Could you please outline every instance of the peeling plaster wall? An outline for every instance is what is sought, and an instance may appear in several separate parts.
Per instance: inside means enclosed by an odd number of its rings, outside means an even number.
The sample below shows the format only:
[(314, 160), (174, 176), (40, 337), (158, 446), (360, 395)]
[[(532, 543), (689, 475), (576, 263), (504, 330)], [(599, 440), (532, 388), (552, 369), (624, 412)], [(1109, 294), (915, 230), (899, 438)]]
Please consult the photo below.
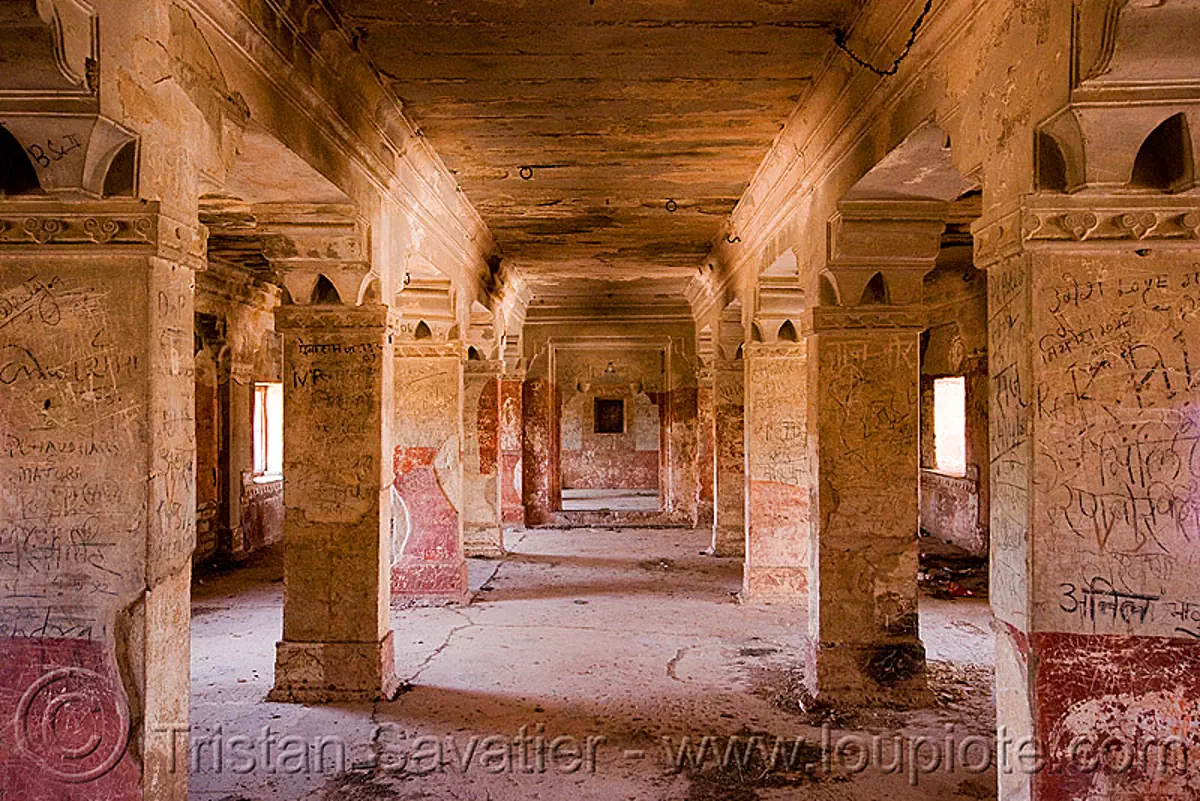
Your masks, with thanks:
[[(659, 350), (606, 349), (593, 351), (563, 350), (557, 355), (558, 383), (563, 399), (561, 426), (561, 468), (564, 489), (658, 489), (660, 479), (661, 412), (651, 396), (659, 394), (664, 385), (664, 358)], [(624, 432), (617, 434), (600, 434), (595, 431), (594, 407), (597, 398), (620, 399), (623, 403)]]
[[(559, 467), (567, 453), (563, 439), (578, 431), (582, 451), (584, 418), (582, 412), (562, 426), (571, 401), (579, 395), (627, 392), (631, 398), (635, 387), (657, 407), (659, 418), (655, 429), (645, 401), (640, 401), (644, 412), (634, 416), (632, 444), (648, 464), (655, 436), (658, 441), (658, 485), (664, 504), (662, 512), (642, 521), (695, 526), (699, 495), (695, 335), (692, 321), (619, 323), (596, 321), (572, 326), (527, 319), (522, 339), (528, 367), (525, 391), (524, 495), (530, 525), (553, 523), (561, 506), (561, 479), (569, 474)], [(606, 378), (604, 372), (611, 360), (615, 371)], [(572, 468), (571, 478), (577, 481), (583, 471)], [(611, 522), (635, 516), (621, 512)], [(574, 401), (583, 408), (587, 401)]]

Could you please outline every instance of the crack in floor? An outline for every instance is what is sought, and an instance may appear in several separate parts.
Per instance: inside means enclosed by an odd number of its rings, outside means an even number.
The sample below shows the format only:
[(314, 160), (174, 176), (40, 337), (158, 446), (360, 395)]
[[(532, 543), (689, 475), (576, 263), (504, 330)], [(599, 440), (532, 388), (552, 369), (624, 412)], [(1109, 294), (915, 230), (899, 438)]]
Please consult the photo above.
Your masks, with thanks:
[(676, 676), (677, 666), (684, 656), (691, 648), (686, 646), (677, 649), (675, 656), (667, 662), (666, 673), (668, 677), (675, 681), (683, 681)]

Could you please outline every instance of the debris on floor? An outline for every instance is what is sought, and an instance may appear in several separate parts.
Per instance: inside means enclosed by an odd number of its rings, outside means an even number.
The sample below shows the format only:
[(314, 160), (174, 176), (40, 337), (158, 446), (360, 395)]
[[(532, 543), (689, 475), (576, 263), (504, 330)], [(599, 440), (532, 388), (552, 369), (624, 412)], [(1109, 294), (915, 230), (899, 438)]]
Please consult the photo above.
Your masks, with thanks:
[(934, 537), (924, 537), (919, 540), (920, 554), (920, 570), (918, 574), (919, 585), (924, 592), (935, 598), (950, 599), (973, 597), (986, 599), (988, 595), (988, 557), (971, 554), (957, 546)]

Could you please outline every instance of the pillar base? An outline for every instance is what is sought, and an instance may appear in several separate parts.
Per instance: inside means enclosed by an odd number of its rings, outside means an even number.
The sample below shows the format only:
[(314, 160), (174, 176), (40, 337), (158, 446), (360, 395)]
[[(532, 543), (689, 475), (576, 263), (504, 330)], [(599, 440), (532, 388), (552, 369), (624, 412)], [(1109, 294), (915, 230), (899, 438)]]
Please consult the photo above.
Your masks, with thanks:
[(376, 701), (394, 698), (399, 690), (399, 681), (395, 674), (392, 631), (379, 642), (320, 642), (314, 643), (281, 641), (276, 644), (275, 684), (265, 700), (275, 702), (313, 704), (358, 701)]
[(808, 603), (808, 569), (803, 567), (778, 567), (745, 565), (744, 580), (741, 596), (742, 600), (748, 602), (769, 602)]
[(735, 529), (729, 528), (715, 528), (713, 534), (713, 543), (710, 549), (712, 556), (728, 558), (745, 558), (745, 532), (741, 527)]
[(809, 691), (822, 702), (860, 706), (888, 705), (929, 706), (935, 701), (927, 683), (925, 647), (920, 640), (905, 639), (876, 643), (809, 643), (807, 679)]
[(424, 563), (407, 560), (393, 566), (391, 577), (392, 605), (416, 601), (440, 603), (467, 604), (469, 597), (467, 567), (464, 559), (456, 562)]
[(498, 525), (491, 526), (464, 527), (464, 538), (463, 549), (466, 558), (503, 558), (506, 554), (503, 541), (503, 528)]

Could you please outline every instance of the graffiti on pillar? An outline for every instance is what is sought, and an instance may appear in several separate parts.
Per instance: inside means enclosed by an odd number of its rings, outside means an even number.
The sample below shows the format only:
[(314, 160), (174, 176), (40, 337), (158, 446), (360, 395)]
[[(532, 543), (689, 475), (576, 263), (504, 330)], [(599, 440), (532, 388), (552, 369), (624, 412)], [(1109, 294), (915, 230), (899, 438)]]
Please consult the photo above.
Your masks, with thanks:
[(141, 781), (136, 760), (129, 747), (130, 706), (115, 654), (115, 625), (148, 585), (157, 586), (162, 574), (187, 563), (195, 536), (191, 310), (185, 270), (155, 275), (144, 264), (75, 266), (60, 273), (39, 263), (9, 263), (0, 272), (0, 728), (0, 787), (12, 798), (56, 798), (65, 786), (86, 787), (86, 797), (123, 798), (136, 796)]
[[(1041, 269), (1033, 308), (1038, 382), (1033, 389), (1033, 414), (1039, 433), (1034, 456), (1039, 503), (1035, 507), (1038, 549), (1036, 555), (1062, 584), (1077, 587), (1080, 613), (1052, 593), (1039, 592), (1034, 603), (1061, 632), (1179, 636), (1165, 604), (1189, 602), (1200, 596), (1200, 375), (1200, 266), (1185, 257), (1163, 255), (1142, 257), (1104, 257), (1066, 262), (1051, 260)], [(1149, 604), (1134, 614), (1126, 614), (1130, 605)], [(1090, 614), (1095, 606), (1117, 614)], [(1089, 594), (1097, 585), (1107, 592)]]
[[(807, 360), (804, 342), (799, 344), (786, 356), (767, 357), (753, 351), (748, 355), (746, 379), (747, 476), (748, 494), (745, 587), (748, 596), (783, 596), (804, 597), (808, 584), (810, 521), (810, 465), (807, 437)], [(722, 404), (726, 415), (730, 414), (729, 404)]]

